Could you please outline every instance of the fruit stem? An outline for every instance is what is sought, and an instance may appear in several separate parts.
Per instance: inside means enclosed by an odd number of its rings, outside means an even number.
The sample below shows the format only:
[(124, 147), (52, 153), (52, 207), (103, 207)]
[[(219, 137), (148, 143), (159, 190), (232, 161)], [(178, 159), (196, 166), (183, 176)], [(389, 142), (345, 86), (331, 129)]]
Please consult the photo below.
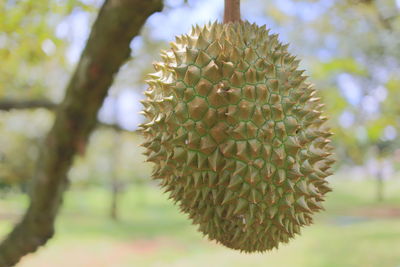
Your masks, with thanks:
[(224, 23), (227, 23), (240, 21), (240, 0), (225, 0), (224, 19)]

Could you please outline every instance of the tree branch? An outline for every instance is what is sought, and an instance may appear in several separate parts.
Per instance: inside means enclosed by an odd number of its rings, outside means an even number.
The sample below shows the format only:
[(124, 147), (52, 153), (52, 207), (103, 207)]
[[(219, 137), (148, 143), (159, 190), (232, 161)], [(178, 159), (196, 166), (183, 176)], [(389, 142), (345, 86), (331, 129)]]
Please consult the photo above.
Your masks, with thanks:
[(26, 254), (36, 251), (38, 247), (45, 244), (54, 234), (54, 222), (62, 200), (62, 196), (68, 184), (67, 173), (72, 163), (74, 155), (79, 151), (81, 144), (85, 143), (96, 124), (96, 116), (116, 73), (130, 54), (129, 44), (133, 37), (137, 35), (145, 21), (151, 14), (162, 9), (162, 0), (106, 0), (99, 13), (77, 67), (67, 87), (65, 98), (56, 111), (56, 118), (52, 128), (48, 134), (44, 145), (41, 150), (36, 173), (35, 172), (32, 188), (30, 205), (25, 215), (3, 242), (0, 246), (0, 266), (11, 266), (15, 264)]
[[(46, 109), (51, 111), (56, 110), (59, 105), (55, 103), (45, 99), (27, 100), (14, 100), (9, 99), (5, 100), (0, 100), (0, 111), (4, 111), (21, 110), (41, 108)], [(132, 132), (130, 131), (125, 129), (115, 123), (111, 124), (105, 123), (98, 121), (96, 127), (110, 128), (116, 131), (122, 132), (126, 131), (127, 132)]]
[(29, 109), (36, 108), (55, 109), (58, 105), (46, 99), (24, 100), (16, 100), (6, 99), (4, 100), (0, 100), (0, 110), (7, 111), (14, 109)]

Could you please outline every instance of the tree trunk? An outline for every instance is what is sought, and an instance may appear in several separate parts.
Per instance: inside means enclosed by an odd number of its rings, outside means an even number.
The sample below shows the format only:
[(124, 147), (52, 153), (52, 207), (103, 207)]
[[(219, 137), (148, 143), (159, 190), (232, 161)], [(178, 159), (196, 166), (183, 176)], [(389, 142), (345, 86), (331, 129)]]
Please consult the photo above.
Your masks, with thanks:
[(376, 175), (376, 198), (377, 202), (382, 202), (384, 199), (384, 183), (382, 170), (380, 167)]
[(61, 105), (57, 108), (55, 121), (52, 128), (48, 134), (39, 157), (37, 171), (34, 175), (29, 208), (22, 219), (0, 245), (0, 266), (11, 266), (17, 263), (24, 254), (36, 251), (38, 247), (45, 244), (54, 234), (54, 222), (62, 200), (62, 196), (68, 184), (67, 173), (72, 163), (74, 155), (85, 145), (89, 135), (95, 126), (98, 111), (116, 74), (121, 66), (130, 57), (130, 43), (133, 37), (137, 35), (147, 18), (156, 11), (160, 11), (162, 7), (162, 0), (106, 0), (103, 5), (95, 22), (85, 48), (75, 71), (67, 87), (66, 95)]
[(110, 218), (115, 221), (117, 221), (119, 220), (118, 211), (118, 203), (120, 190), (118, 188), (117, 182), (116, 180), (115, 182), (113, 178), (112, 189), (110, 211)]
[[(118, 171), (120, 152), (121, 154), (121, 135), (119, 132), (115, 132), (114, 135), (114, 144), (112, 150), (112, 159), (113, 157), (110, 176), (111, 180), (111, 196), (110, 215), (111, 219), (115, 221), (118, 221), (119, 217), (118, 216), (118, 211), (120, 194), (122, 189), (122, 184), (118, 176), (119, 175)], [(114, 123), (116, 124), (116, 120)]]

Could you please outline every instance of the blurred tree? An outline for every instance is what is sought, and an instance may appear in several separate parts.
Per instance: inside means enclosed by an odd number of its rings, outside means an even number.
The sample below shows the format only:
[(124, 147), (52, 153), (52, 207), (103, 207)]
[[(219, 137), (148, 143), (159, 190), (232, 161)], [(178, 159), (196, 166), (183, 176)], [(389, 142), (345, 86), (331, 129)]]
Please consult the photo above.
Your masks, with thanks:
[[(52, 117), (50, 113), (45, 110), (37, 110), (28, 113), (24, 112), (16, 112), (3, 114), (0, 123), (0, 133), (1, 137), (0, 142), (0, 159), (0, 183), (11, 186), (17, 186), (26, 191), (27, 185), (35, 170), (35, 163), (37, 159), (39, 146), (43, 141), (43, 138), (52, 121)], [(30, 121), (30, 124), (26, 124), (26, 121)]]
[(92, 10), (93, 6), (86, 4), (82, 1), (76, 0), (60, 1), (42, 0), (38, 1), (32, 0), (25, 0), (17, 1), (8, 0), (0, 2), (0, 58), (2, 59), (0, 63), (1, 68), (0, 75), (0, 99), (9, 98), (18, 98), (23, 97), (30, 100), (33, 98), (50, 98), (58, 101), (62, 95), (59, 89), (68, 77), (64, 73), (66, 66), (64, 58), (65, 54), (66, 44), (63, 40), (57, 37), (56, 31), (57, 29), (53, 26), (58, 24), (75, 9)]
[[(385, 159), (391, 156), (393, 150), (400, 148), (399, 141), (395, 139), (399, 132), (399, 107), (396, 101), (399, 97), (400, 33), (399, 2), (394, 0), (273, 0), (269, 1), (243, 0), (242, 12), (244, 18), (260, 23), (267, 23), (269, 28), (280, 33), (282, 38), (291, 43), (290, 49), (304, 59), (302, 64), (310, 73), (324, 98), (335, 134), (335, 143), (340, 164), (365, 164), (370, 157)], [(68, 51), (68, 42), (57, 34), (58, 28), (66, 18), (72, 18), (82, 11), (88, 13), (93, 20), (100, 1), (74, 0), (62, 1), (40, 0), (27, 0), (17, 1), (0, 1), (0, 110), (10, 110), (42, 107), (46, 109), (56, 110), (65, 93), (64, 89), (71, 66), (65, 56)], [(70, 93), (56, 112), (56, 126), (70, 119), (64, 132), (74, 132), (73, 140), (62, 136), (61, 130), (54, 127), (48, 140), (61, 145), (54, 148), (43, 148), (69, 160), (75, 152), (82, 152), (71, 172), (71, 178), (81, 184), (101, 183), (115, 189), (117, 184), (124, 184), (132, 170), (128, 166), (142, 167), (142, 164), (132, 164), (132, 151), (137, 151), (130, 146), (134, 142), (123, 133), (116, 134), (109, 129), (99, 128), (91, 139), (92, 144), (83, 158), (83, 153), (88, 133), (93, 128), (92, 121), (96, 108), (91, 106), (92, 101), (99, 103), (104, 96), (105, 88), (110, 84), (101, 84), (101, 91), (98, 86), (103, 80), (93, 81), (80, 87), (87, 87), (94, 91), (91, 97), (83, 93), (78, 97), (88, 104), (90, 118), (82, 116), (83, 124), (74, 123), (74, 119), (81, 117), (80, 110), (76, 110)], [(18, 121), (24, 126), (16, 127), (9, 123), (2, 123), (0, 127), (0, 179), (18, 182), (24, 174), (29, 177), (37, 157), (47, 160), (39, 169), (47, 169), (47, 174), (55, 170), (56, 159), (52, 162), (42, 154), (34, 152), (21, 155), (20, 151), (39, 151), (36, 142), (46, 142), (43, 137), (55, 118), (51, 113), (41, 109), (22, 116), (20, 112), (0, 113), (1, 120)], [(128, 87), (138, 91), (144, 88), (145, 73), (150, 72), (151, 62), (159, 49), (167, 47), (167, 42), (160, 35), (168, 36), (180, 31), (185, 32), (190, 23), (182, 24), (182, 20), (189, 21), (194, 18), (192, 9), (206, 4), (204, 0), (179, 1), (166, 1), (166, 12), (144, 28), (141, 35), (136, 37), (130, 45), (134, 48), (133, 61), (128, 62), (117, 77), (118, 85), (111, 89), (117, 94)], [(114, 165), (114, 170), (101, 168), (111, 161), (109, 150), (114, 146), (106, 141), (122, 138), (123, 145), (113, 153), (121, 155)], [(103, 49), (105, 55), (95, 54), (102, 58), (115, 49), (115, 41), (111, 35), (108, 49)], [(37, 126), (37, 136), (33, 136), (23, 128), (29, 125)], [(383, 196), (382, 181), (377, 174), (377, 196)], [(97, 76), (98, 68), (85, 69), (88, 77)], [(52, 214), (59, 204), (50, 207), (41, 203), (35, 206), (48, 209)], [(138, 16), (141, 24), (145, 14), (131, 15), (130, 23)], [(86, 58), (82, 57), (77, 69), (88, 67), (84, 63)], [(69, 166), (69, 161), (57, 175), (61, 177)], [(8, 238), (13, 241), (21, 238), (21, 234), (14, 234)], [(155, 1), (141, 1), (140, 5), (153, 5)], [(30, 244), (21, 249), (25, 252), (35, 248)], [(45, 182), (59, 183), (59, 179), (44, 179)], [(102, 48), (101, 42), (86, 49)], [(74, 75), (69, 88), (72, 93), (74, 87)], [(163, 31), (158, 30), (159, 21), (163, 21)], [(111, 172), (119, 179), (109, 180)], [(22, 175), (20, 166), (28, 166)], [(45, 123), (38, 126), (38, 120)], [(24, 220), (34, 220), (34, 216)], [(18, 157), (18, 162), (11, 160)], [(130, 11), (135, 13), (136, 7)], [(84, 124), (90, 120), (89, 126)], [(63, 191), (63, 187), (55, 192)], [(50, 234), (45, 231), (41, 235)]]
[[(252, 11), (256, 14), (264, 13), (267, 18), (273, 18), (266, 21), (272, 28), (279, 31), (285, 39), (291, 43), (291, 49), (305, 60), (301, 63), (309, 71), (311, 77), (317, 85), (324, 100), (334, 132), (334, 141), (338, 156), (339, 164), (350, 164), (365, 165), (371, 157), (382, 159), (393, 156), (393, 152), (400, 146), (396, 138), (400, 130), (398, 106), (394, 103), (399, 96), (400, 86), (396, 81), (400, 70), (400, 5), (398, 1), (392, 0), (341, 0), (337, 1), (317, 0), (277, 0), (265, 3), (263, 12), (259, 1), (248, 0), (248, 8), (257, 7), (258, 11)], [(382, 179), (377, 171), (377, 198), (382, 198)]]
[[(141, 27), (149, 16), (162, 8), (162, 1), (106, 0), (101, 8), (74, 74), (71, 78), (66, 90), (66, 95), (55, 115), (54, 123), (41, 148), (38, 159), (38, 164), (31, 190), (30, 205), (25, 215), (3, 242), (0, 246), (0, 266), (11, 266), (18, 262), (23, 255), (34, 251), (52, 237), (54, 230), (54, 221), (61, 202), (62, 196), (68, 182), (66, 175), (71, 165), (74, 155), (84, 147), (87, 139), (96, 123), (97, 113), (113, 80), (115, 74), (123, 63), (130, 55), (129, 45), (132, 38), (138, 34)], [(12, 5), (15, 1), (7, 1)]]

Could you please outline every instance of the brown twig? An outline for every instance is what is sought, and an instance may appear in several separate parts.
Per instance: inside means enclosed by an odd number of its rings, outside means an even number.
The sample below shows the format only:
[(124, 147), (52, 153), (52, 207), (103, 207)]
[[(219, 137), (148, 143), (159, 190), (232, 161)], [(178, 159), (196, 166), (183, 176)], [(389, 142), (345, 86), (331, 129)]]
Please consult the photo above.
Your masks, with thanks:
[(224, 23), (237, 22), (241, 20), (240, 17), (240, 0), (225, 0), (224, 19)]

